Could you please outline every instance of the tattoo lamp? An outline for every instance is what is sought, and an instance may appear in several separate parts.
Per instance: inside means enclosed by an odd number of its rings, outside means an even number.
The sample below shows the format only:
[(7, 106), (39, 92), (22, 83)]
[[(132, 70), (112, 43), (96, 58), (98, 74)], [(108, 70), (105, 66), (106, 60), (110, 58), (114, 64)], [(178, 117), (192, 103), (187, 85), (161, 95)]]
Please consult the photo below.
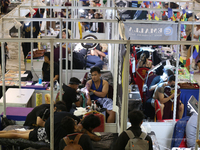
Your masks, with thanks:
[[(87, 56), (88, 50), (91, 50), (97, 47), (98, 43), (81, 43), (81, 44), (85, 49), (86, 47), (86, 54)], [(95, 40), (98, 38), (96, 36), (92, 35), (87, 35), (84, 37), (82, 38), (86, 40), (87, 41), (89, 41), (92, 40), (90, 41)], [(85, 57), (85, 63), (87, 58), (88, 57)], [(85, 67), (83, 68), (86, 68), (86, 64)]]

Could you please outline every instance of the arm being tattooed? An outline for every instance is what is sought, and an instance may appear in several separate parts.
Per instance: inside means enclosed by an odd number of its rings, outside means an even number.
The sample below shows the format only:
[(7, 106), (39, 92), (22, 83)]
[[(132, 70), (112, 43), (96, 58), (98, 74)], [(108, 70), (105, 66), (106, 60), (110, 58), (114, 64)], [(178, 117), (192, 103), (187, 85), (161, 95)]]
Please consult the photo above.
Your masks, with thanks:
[(90, 92), (91, 85), (92, 81), (90, 79), (86, 84), (86, 86), (85, 86), (87, 90), (86, 96), (87, 100), (87, 105), (91, 105), (91, 100), (89, 92)]

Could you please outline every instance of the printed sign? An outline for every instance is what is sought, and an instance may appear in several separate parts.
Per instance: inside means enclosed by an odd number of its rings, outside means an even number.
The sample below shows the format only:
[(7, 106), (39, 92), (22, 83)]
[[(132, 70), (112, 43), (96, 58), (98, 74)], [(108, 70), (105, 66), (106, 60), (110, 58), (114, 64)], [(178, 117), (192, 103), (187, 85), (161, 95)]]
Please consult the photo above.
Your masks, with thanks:
[(167, 41), (171, 40), (172, 41), (177, 40), (177, 29), (178, 25), (176, 24), (148, 24), (128, 23), (124, 23), (125, 29), (125, 33), (127, 40), (130, 36), (130, 40), (169, 40)]

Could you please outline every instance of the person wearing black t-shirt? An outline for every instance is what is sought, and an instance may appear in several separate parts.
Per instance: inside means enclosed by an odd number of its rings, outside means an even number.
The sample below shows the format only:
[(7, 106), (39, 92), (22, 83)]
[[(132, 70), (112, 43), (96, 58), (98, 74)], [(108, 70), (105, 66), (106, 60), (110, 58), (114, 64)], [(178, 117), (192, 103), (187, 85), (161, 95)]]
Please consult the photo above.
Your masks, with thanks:
[[(45, 54), (44, 52), (44, 61), (42, 69), (43, 77), (43, 81), (50, 81), (50, 52), (46, 52)], [(53, 81), (57, 81), (56, 80), (58, 81), (59, 77), (59, 68), (58, 64), (54, 62), (54, 76)]]
[(29, 126), (34, 127), (39, 126), (43, 126), (45, 125), (41, 124), (40, 120), (42, 120), (43, 116), (44, 115), (46, 110), (50, 108), (50, 104), (43, 104), (39, 106), (37, 106), (27, 115), (24, 125), (25, 126)]
[(79, 85), (81, 82), (78, 78), (74, 77), (73, 76), (70, 80), (69, 84), (67, 85), (63, 84), (63, 92), (64, 90), (63, 99), (61, 99), (65, 102), (67, 109), (68, 112), (72, 112), (72, 114), (75, 109), (73, 108), (72, 107), (72, 103), (76, 103), (74, 104), (78, 107), (80, 107), (80, 102), (77, 98), (77, 94), (76, 90), (77, 90)]
[[(135, 136), (135, 137), (139, 137), (140, 136), (142, 132), (140, 127), (143, 121), (144, 116), (142, 112), (138, 110), (135, 110), (131, 111), (128, 115), (129, 121), (130, 121), (132, 126), (126, 130), (131, 130)], [(130, 139), (125, 131), (123, 131), (119, 136), (114, 145), (113, 150), (125, 150), (125, 148), (129, 140)], [(153, 150), (152, 141), (150, 136), (148, 134), (145, 139), (147, 142), (148, 140), (149, 146), (149, 150)]]
[(83, 149), (84, 150), (94, 150), (94, 148), (89, 136), (86, 134), (76, 133), (76, 132), (75, 128), (76, 130), (77, 125), (74, 119), (70, 117), (67, 116), (62, 120), (61, 125), (65, 130), (68, 134), (68, 135), (60, 140), (59, 146), (59, 150), (63, 150), (65, 147), (66, 146), (67, 146), (64, 140), (64, 139), (69, 138), (70, 140), (74, 140), (76, 137), (76, 136), (80, 134), (81, 135), (79, 140), (78, 143)]
[[(55, 112), (54, 115), (54, 149), (57, 150), (59, 149), (59, 143), (62, 138), (69, 134), (61, 125), (61, 122), (64, 117), (68, 116), (72, 118), (78, 122), (79, 124), (80, 120), (78, 117), (77, 117), (68, 112)], [(47, 136), (47, 137), (50, 142), (50, 116), (45, 123), (45, 129)]]
[[(30, 126), (32, 128), (40, 126), (40, 127), (44, 127), (45, 121), (46, 120), (49, 118), (50, 112), (50, 104), (41, 104), (40, 106), (36, 106), (27, 116), (25, 121), (24, 126)], [(66, 111), (66, 107), (64, 102), (58, 101), (54, 106), (54, 111)]]

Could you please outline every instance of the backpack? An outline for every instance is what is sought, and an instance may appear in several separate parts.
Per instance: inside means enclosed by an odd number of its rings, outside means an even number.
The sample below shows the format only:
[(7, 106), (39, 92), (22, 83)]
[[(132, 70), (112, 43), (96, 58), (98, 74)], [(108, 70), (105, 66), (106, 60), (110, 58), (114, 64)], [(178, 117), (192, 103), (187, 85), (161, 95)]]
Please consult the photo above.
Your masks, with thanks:
[(130, 138), (125, 148), (125, 150), (149, 150), (149, 142), (146, 140), (145, 139), (147, 135), (146, 133), (142, 132), (140, 136), (141, 137), (135, 137), (135, 136), (131, 130), (127, 130), (125, 131), (129, 138)]
[(77, 135), (74, 140), (72, 140), (67, 136), (63, 138), (66, 144), (66, 145), (63, 150), (83, 150), (82, 146), (78, 144), (80, 138), (82, 134), (77, 134)]

